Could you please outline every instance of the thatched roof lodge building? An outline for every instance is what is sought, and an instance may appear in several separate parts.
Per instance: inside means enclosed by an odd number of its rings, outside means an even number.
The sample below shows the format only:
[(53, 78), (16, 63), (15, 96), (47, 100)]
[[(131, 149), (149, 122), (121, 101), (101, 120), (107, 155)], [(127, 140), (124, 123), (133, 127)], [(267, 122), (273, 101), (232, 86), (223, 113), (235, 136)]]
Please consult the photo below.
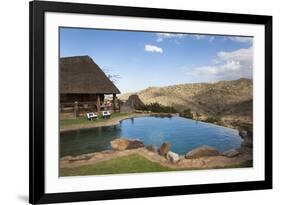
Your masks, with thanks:
[(112, 82), (95, 62), (88, 56), (76, 56), (74, 57), (70, 57), (60, 58), (60, 63), (59, 67), (60, 71), (59, 78), (60, 76), (60, 101), (61, 111), (72, 110), (76, 107), (90, 110), (99, 112), (102, 109), (104, 100), (104, 95), (113, 95), (113, 107), (115, 111), (116, 98), (116, 94), (120, 93), (119, 89)]

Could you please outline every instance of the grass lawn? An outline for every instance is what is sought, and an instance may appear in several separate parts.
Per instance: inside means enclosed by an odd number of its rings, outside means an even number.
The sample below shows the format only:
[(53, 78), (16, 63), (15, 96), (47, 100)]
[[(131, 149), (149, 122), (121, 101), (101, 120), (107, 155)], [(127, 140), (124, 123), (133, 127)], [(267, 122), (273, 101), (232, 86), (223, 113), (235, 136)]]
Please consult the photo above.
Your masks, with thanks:
[(151, 161), (137, 154), (133, 154), (131, 155), (117, 158), (97, 163), (93, 165), (87, 165), (79, 167), (71, 168), (64, 168), (60, 169), (60, 176), (73, 176), (96, 175), (112, 174), (131, 173), (140, 173), (151, 172), (172, 171), (194, 170), (211, 169), (216, 169), (239, 168), (252, 167), (253, 165), (252, 160), (236, 165), (232, 165), (219, 167), (207, 168), (182, 168), (174, 169), (162, 166), (159, 164)]
[(60, 175), (63, 176), (73, 176), (94, 175), (111, 174), (130, 173), (153, 172), (167, 171), (171, 171), (174, 170), (160, 165), (156, 163), (152, 162), (141, 156), (137, 154), (132, 154), (132, 155), (121, 157), (115, 159), (109, 160), (102, 162), (100, 162), (94, 165), (87, 165), (79, 167), (73, 168), (62, 168), (60, 171)]
[(100, 115), (99, 114), (98, 119), (91, 121), (86, 118), (88, 117), (80, 117), (76, 119), (61, 119), (60, 121), (60, 125), (62, 128), (65, 127), (73, 125), (86, 124), (91, 124), (96, 123), (109, 121), (111, 119), (124, 116), (130, 115), (130, 113), (111, 113), (111, 118), (109, 119), (105, 119)]

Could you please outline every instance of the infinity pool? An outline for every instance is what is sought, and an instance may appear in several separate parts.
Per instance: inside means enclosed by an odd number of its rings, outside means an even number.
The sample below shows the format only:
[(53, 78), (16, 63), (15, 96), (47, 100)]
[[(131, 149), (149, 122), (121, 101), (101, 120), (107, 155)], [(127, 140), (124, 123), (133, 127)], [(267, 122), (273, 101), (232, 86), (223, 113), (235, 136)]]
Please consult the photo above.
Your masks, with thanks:
[(64, 132), (60, 133), (60, 157), (70, 155), (75, 156), (87, 153), (96, 152), (111, 149), (110, 145), (110, 141), (118, 138), (141, 139), (146, 145), (152, 144), (158, 147), (160, 147), (163, 142), (167, 142), (171, 143), (171, 150), (180, 154), (184, 154), (193, 149), (200, 146), (205, 145), (216, 147), (218, 150), (223, 151), (240, 147), (242, 140), (238, 134), (237, 130), (202, 122), (192, 120), (180, 117), (156, 117), (151, 116), (145, 117), (132, 118), (121, 121), (119, 125), (95, 128)]

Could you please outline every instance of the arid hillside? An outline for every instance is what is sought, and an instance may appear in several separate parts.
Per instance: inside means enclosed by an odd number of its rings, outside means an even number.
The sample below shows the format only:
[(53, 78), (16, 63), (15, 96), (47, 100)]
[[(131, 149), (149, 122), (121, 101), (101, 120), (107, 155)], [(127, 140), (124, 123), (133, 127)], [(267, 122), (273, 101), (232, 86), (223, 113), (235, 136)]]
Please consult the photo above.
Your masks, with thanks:
[(226, 124), (235, 124), (236, 120), (238, 122), (252, 123), (252, 115), (253, 93), (252, 80), (244, 78), (231, 81), (220, 81), (216, 83), (205, 83), (183, 84), (175, 85), (164, 87), (149, 87), (146, 89), (136, 93), (131, 93), (120, 95), (119, 100), (126, 101), (130, 95), (137, 94), (144, 104), (157, 103), (166, 106), (172, 106), (180, 112), (184, 112), (186, 110), (190, 110), (193, 114), (196, 113), (201, 118), (218, 117)]

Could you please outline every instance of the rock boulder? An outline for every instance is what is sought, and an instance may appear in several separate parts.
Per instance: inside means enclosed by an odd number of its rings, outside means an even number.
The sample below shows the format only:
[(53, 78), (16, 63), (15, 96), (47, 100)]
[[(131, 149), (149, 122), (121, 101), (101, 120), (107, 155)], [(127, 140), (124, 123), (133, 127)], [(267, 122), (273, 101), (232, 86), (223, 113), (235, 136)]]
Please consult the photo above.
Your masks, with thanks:
[(239, 132), (239, 136), (243, 139), (247, 138), (248, 136), (247, 131), (241, 130)]
[(241, 144), (242, 147), (252, 147), (253, 145), (253, 133), (250, 131), (239, 131), (239, 134), (243, 140), (243, 142)]
[(157, 152), (157, 148), (153, 145), (147, 145), (146, 148), (148, 151), (153, 152)]
[(188, 152), (185, 156), (185, 158), (189, 159), (190, 158), (196, 158), (208, 156), (216, 156), (220, 155), (220, 153), (216, 148), (208, 146), (203, 146), (196, 148)]
[(134, 94), (132, 95), (130, 95), (128, 99), (125, 103), (125, 105), (132, 107), (130, 108), (138, 109), (144, 106), (144, 104), (141, 100), (138, 95)]
[(166, 156), (166, 155), (170, 149), (171, 146), (170, 143), (166, 143), (166, 142), (162, 144), (159, 150), (159, 154), (162, 156)]
[(240, 152), (235, 149), (231, 149), (229, 150), (228, 150), (222, 153), (224, 156), (231, 158), (236, 156), (240, 154)]
[(138, 140), (130, 140), (122, 138), (117, 138), (119, 139), (116, 139), (110, 142), (111, 146), (114, 150), (119, 150), (134, 149), (144, 147), (144, 143), (142, 141)]
[(171, 151), (168, 151), (166, 156), (168, 160), (172, 163), (176, 163), (180, 160), (180, 156), (178, 154)]
[(249, 138), (245, 138), (243, 142), (241, 144), (242, 147), (252, 147), (253, 145), (253, 140)]

